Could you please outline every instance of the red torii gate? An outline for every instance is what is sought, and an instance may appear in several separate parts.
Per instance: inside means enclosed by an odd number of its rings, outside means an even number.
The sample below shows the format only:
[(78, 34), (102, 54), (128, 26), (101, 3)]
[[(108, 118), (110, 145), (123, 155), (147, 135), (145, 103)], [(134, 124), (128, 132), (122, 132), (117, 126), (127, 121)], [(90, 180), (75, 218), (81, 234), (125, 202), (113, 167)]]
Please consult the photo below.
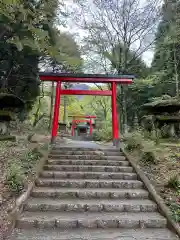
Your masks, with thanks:
[[(84, 95), (111, 96), (112, 102), (112, 120), (113, 140), (113, 144), (116, 145), (119, 140), (118, 127), (118, 121), (116, 105), (116, 85), (117, 83), (124, 84), (131, 84), (133, 79), (134, 79), (134, 76), (130, 75), (114, 75), (94, 74), (96, 75), (90, 74), (80, 74), (62, 73), (42, 72), (38, 75), (40, 76), (40, 80), (45, 81), (55, 81), (57, 82), (56, 89), (56, 96), (54, 110), (54, 114), (52, 132), (52, 138), (51, 140), (53, 143), (57, 135), (58, 125), (59, 114), (60, 100), (60, 96), (63, 95)], [(61, 89), (61, 83), (64, 82), (72, 82), (99, 83), (111, 83), (111, 90), (77, 90), (65, 89)]]
[[(74, 115), (75, 116), (70, 115), (68, 116), (73, 118), (72, 123), (72, 136), (74, 136), (74, 133), (75, 125), (80, 122), (85, 122), (89, 123), (90, 127), (90, 135), (92, 135), (93, 126), (92, 125), (92, 119), (95, 119), (96, 117), (97, 116), (87, 115), (89, 116), (85, 115), (78, 116)], [(86, 118), (83, 120), (81, 119), (80, 121), (79, 118)], [(77, 118), (79, 119), (74, 119)], [(90, 120), (87, 120), (88, 119)]]

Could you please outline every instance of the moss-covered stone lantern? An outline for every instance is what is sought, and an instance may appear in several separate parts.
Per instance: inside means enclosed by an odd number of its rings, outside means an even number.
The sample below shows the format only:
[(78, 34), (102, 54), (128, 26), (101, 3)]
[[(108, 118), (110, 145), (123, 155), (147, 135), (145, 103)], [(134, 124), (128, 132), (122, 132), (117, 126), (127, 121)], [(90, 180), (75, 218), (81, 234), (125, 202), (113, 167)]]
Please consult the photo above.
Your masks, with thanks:
[(18, 109), (23, 108), (25, 105), (24, 101), (22, 100), (18, 97), (12, 94), (6, 93), (0, 93), (0, 140), (7, 140), (12, 138), (14, 137), (10, 136), (9, 125), (10, 122), (15, 120), (15, 117)]

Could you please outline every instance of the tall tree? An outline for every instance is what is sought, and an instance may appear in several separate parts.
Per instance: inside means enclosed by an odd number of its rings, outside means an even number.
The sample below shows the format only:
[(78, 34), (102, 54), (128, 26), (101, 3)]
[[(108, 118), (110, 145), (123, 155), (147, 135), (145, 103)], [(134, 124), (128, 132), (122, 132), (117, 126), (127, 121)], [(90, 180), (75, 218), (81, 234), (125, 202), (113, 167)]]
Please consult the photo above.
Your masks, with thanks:
[[(93, 54), (94, 59), (94, 54), (98, 54), (100, 58), (104, 59), (104, 52), (109, 52), (117, 46), (123, 46), (118, 50), (122, 50), (121, 56), (124, 58), (123, 65), (121, 65), (121, 73), (127, 72), (127, 66), (135, 59), (142, 56), (144, 52), (150, 48), (154, 42), (154, 31), (156, 25), (159, 18), (159, 7), (158, 2), (160, 1), (154, 0), (146, 1), (142, 4), (139, 0), (129, 0), (131, 1), (122, 0), (118, 1), (114, 0), (111, 1), (99, 0), (88, 2), (90, 1), (82, 1), (78, 1), (78, 6), (76, 10), (76, 15), (79, 20), (78, 22), (80, 26), (84, 29), (85, 33), (84, 41), (84, 46), (83, 50), (87, 53)], [(103, 63), (108, 63), (102, 60), (102, 67), (104, 68), (104, 71), (110, 71), (107, 65)], [(128, 59), (128, 53), (133, 50), (135, 54)]]
[[(92, 2), (78, 0), (78, 7), (81, 9), (79, 19), (80, 24), (86, 32), (84, 39), (84, 44), (83, 51), (90, 56), (98, 56), (101, 67), (101, 72), (107, 72), (105, 73), (114, 72), (120, 74), (132, 73), (136, 70), (135, 74), (142, 75), (138, 69), (137, 65), (139, 65), (142, 57), (145, 52), (151, 48), (154, 42), (154, 38), (155, 28), (158, 22), (159, 16), (159, 1), (157, 0), (144, 1), (134, 0), (127, 1), (123, 0), (116, 1), (116, 0), (109, 1), (101, 0), (96, 0)], [(124, 87), (119, 90), (119, 95), (121, 95), (120, 102), (121, 104), (123, 101), (123, 112), (122, 118), (125, 131), (127, 129), (126, 90)], [(143, 69), (143, 62), (141, 62), (141, 66)]]
[(38, 65), (40, 56), (49, 54), (50, 55), (54, 54), (55, 51), (51, 43), (51, 30), (55, 21), (56, 9), (58, 9), (58, 1), (53, 1), (49, 0), (45, 1), (26, 0), (19, 0), (7, 1), (5, 0), (0, 2), (0, 53), (0, 89), (2, 89), (15, 94), (25, 100), (27, 108), (30, 108), (39, 93)]
[[(126, 132), (127, 131), (128, 121), (128, 116), (127, 105), (129, 109), (128, 102), (128, 96), (130, 92), (127, 87), (120, 86), (122, 87), (118, 87), (117, 102), (118, 102), (119, 110), (120, 128), (122, 132)], [(135, 78), (140, 78), (147, 77), (149, 70), (145, 63), (142, 61), (140, 57), (136, 57), (135, 55), (136, 53), (132, 50), (128, 52), (126, 60), (127, 60), (126, 68), (126, 72), (128, 73), (132, 73), (137, 77)], [(124, 55), (123, 45), (121, 44), (116, 46), (112, 49), (110, 53), (106, 52), (104, 53), (105, 55), (109, 60), (111, 64), (113, 70), (118, 73), (121, 74), (124, 63), (125, 60)], [(133, 108), (131, 108), (131, 115), (133, 112)]]
[(160, 81), (159, 83), (162, 90), (162, 94), (167, 94), (179, 96), (179, 91), (180, 57), (180, 29), (179, 31), (180, 25), (180, 1), (176, 0), (167, 1), (165, 0), (162, 9), (162, 18), (159, 24), (156, 36), (155, 51), (154, 58), (152, 64), (152, 72), (159, 72), (161, 75)]
[[(60, 32), (54, 32), (53, 36), (53, 40), (54, 40), (52, 43), (58, 51), (53, 59), (51, 56), (49, 56), (41, 59), (41, 64), (46, 70), (47, 71), (51, 71), (55, 73), (62, 72), (69, 72), (74, 73), (81, 72), (82, 70), (83, 61), (81, 57), (81, 53), (79, 47), (71, 34), (67, 32), (62, 32), (58, 31)], [(54, 84), (52, 81), (51, 96), (51, 101), (50, 116), (49, 129), (51, 128), (54, 99), (55, 94), (54, 93)], [(69, 98), (67, 96), (63, 96), (62, 100), (64, 104), (63, 109), (64, 109), (63, 118), (63, 122), (66, 123), (67, 121), (67, 106), (69, 102)], [(64, 83), (62, 87), (67, 88), (69, 88), (73, 85), (70, 83)]]

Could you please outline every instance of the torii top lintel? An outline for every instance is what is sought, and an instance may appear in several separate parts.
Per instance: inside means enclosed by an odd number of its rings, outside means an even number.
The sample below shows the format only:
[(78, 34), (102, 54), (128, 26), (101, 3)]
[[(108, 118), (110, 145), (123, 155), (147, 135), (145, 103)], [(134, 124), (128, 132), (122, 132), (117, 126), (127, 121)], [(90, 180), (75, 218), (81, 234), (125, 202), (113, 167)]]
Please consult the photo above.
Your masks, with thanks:
[(60, 73), (44, 72), (40, 72), (39, 74), (40, 80), (45, 81), (50, 81), (73, 82), (77, 82), (96, 83), (110, 83), (114, 82), (122, 84), (131, 84), (133, 80), (135, 77), (132, 75), (115, 75), (97, 74), (80, 74), (64, 73)]
[(74, 118), (82, 118), (91, 119), (89, 118), (94, 119), (97, 117), (93, 115), (70, 115), (67, 117)]

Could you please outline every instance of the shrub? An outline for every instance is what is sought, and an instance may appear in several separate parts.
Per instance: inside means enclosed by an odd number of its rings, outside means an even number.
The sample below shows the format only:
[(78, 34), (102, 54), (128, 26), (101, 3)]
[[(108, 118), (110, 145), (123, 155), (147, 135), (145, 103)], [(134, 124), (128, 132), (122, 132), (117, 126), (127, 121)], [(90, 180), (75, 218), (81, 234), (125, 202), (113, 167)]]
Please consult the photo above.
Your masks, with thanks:
[(155, 147), (153, 142), (149, 141), (144, 141), (143, 144), (143, 146), (141, 150), (142, 152), (141, 157), (141, 161), (149, 164), (156, 164), (157, 162), (155, 151)]
[(154, 152), (149, 150), (150, 151), (143, 151), (141, 159), (141, 161), (148, 163), (154, 164), (158, 163), (156, 162), (156, 158)]
[(141, 133), (142, 132), (137, 131), (139, 132), (135, 132), (129, 133), (124, 136), (124, 140), (126, 144), (126, 149), (130, 151), (137, 149), (141, 149), (142, 147), (143, 141), (143, 137)]
[(177, 222), (180, 222), (180, 204), (176, 202), (174, 202), (170, 204), (170, 211), (171, 209), (173, 219)]
[(32, 133), (28, 135), (27, 139), (30, 143), (32, 139), (32, 138), (34, 135), (34, 133)]
[(25, 176), (20, 162), (15, 159), (9, 164), (7, 173), (6, 177), (6, 181), (8, 186), (12, 193), (13, 192), (20, 192), (22, 190), (23, 186), (23, 184)]
[(176, 190), (180, 189), (180, 181), (177, 175), (172, 176), (170, 177), (166, 186), (170, 188), (176, 189)]
[(112, 139), (112, 131), (111, 127), (105, 127), (99, 130), (94, 130), (93, 135), (93, 140), (98, 141), (111, 141)]
[(170, 129), (169, 125), (167, 125), (165, 124), (161, 129), (161, 134), (162, 138), (167, 138), (171, 137), (169, 133), (169, 127)]
[(35, 148), (32, 150), (27, 151), (29, 152), (25, 152), (24, 156), (21, 159), (21, 164), (23, 168), (25, 171), (25, 173), (28, 173), (30, 169), (32, 169), (33, 166), (42, 155), (38, 150), (39, 149)]
[(94, 129), (93, 134), (92, 136), (94, 141), (101, 141), (101, 135), (100, 131), (96, 130), (95, 131)]
[(37, 124), (34, 129), (37, 131), (35, 132), (43, 133), (47, 133), (48, 132), (49, 122), (49, 118), (43, 117)]
[[(41, 148), (43, 150), (48, 150), (49, 146), (49, 143), (46, 143), (42, 145)], [(42, 156), (41, 155), (41, 157), (42, 157)]]

